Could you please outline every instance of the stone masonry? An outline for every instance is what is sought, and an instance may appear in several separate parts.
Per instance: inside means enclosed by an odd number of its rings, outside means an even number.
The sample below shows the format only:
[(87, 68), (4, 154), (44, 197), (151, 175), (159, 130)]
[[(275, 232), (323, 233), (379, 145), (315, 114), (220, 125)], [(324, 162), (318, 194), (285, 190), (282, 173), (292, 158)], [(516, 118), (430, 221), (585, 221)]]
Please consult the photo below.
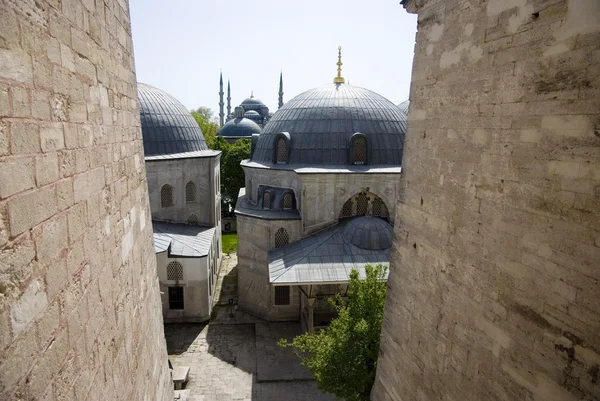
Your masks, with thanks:
[(410, 99), (409, 127), (405, 146), (403, 179), (407, 187), (397, 206), (395, 238), (379, 361), (373, 400), (523, 400), (552, 401), (600, 400), (600, 1), (590, 0), (404, 0), (408, 12), (419, 13)]
[(0, 0), (0, 400), (167, 400), (172, 398), (157, 279), (138, 109), (128, 5), (127, 0)]

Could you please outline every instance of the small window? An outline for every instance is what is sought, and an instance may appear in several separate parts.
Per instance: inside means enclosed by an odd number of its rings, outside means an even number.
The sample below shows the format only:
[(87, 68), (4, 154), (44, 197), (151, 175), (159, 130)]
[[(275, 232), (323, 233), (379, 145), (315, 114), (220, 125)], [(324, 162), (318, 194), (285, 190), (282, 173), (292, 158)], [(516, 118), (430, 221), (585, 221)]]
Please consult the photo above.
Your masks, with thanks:
[(283, 209), (292, 209), (292, 194), (288, 192), (284, 194), (283, 199)]
[(174, 202), (173, 201), (173, 189), (170, 185), (166, 184), (161, 187), (161, 207), (164, 207), (162, 208), (173, 206)]
[(383, 203), (381, 199), (377, 197), (377, 198), (374, 199), (372, 203), (372, 215), (375, 216), (382, 216)]
[(277, 286), (273, 288), (276, 290), (275, 291), (274, 304), (277, 305), (290, 305), (290, 287), (288, 286)]
[(277, 140), (276, 151), (277, 151), (276, 156), (276, 162), (284, 164), (288, 162), (288, 150), (286, 140), (283, 138), (278, 138)]
[(265, 190), (263, 197), (263, 209), (270, 209), (271, 207), (271, 196), (270, 192), (266, 191)]
[(366, 139), (360, 136), (355, 138), (352, 142), (353, 164), (357, 165), (361, 165), (366, 164), (367, 146)]
[(186, 203), (191, 203), (196, 201), (196, 188), (195, 184), (191, 181), (186, 184)]
[(356, 215), (365, 215), (367, 211), (368, 199), (367, 195), (364, 191), (358, 195), (357, 200), (357, 208)]
[(175, 281), (183, 280), (183, 268), (181, 264), (179, 262), (173, 261), (174, 262), (170, 262), (167, 266), (167, 280), (177, 280)]
[(184, 300), (183, 287), (179, 286), (174, 287), (168, 287), (169, 305), (169, 310), (184, 310)]
[(348, 199), (345, 203), (342, 208), (341, 216), (339, 217), (351, 217), (352, 215), (352, 199)]
[(281, 228), (276, 232), (275, 237), (275, 248), (279, 248), (289, 244), (289, 233), (283, 228)]
[(189, 224), (198, 225), (199, 223), (199, 219), (197, 215), (195, 214), (191, 214), (187, 220)]

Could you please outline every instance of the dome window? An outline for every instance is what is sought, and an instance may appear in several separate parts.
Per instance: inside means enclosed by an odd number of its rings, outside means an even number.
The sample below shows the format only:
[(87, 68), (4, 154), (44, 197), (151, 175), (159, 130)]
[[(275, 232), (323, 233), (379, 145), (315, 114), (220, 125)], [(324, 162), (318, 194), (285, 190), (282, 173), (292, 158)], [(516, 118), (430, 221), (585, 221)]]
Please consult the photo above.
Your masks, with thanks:
[(340, 217), (344, 218), (353, 216), (352, 215), (352, 199), (348, 199), (345, 203), (342, 208), (341, 216)]
[(286, 192), (283, 197), (283, 208), (284, 210), (288, 210), (292, 209), (293, 199), (292, 195), (290, 192)]
[(172, 186), (166, 184), (161, 187), (161, 207), (164, 208), (169, 207), (174, 205), (173, 198), (173, 190)]
[(277, 162), (278, 164), (283, 163), (287, 163), (287, 145), (285, 139), (281, 138), (280, 137), (277, 141)]
[(351, 140), (350, 154), (351, 160), (351, 164), (358, 165), (363, 165), (367, 164), (367, 142), (366, 137), (362, 134), (354, 134)]
[(186, 184), (186, 203), (192, 203), (196, 201), (196, 188), (195, 184), (191, 181)]
[(275, 164), (286, 164), (289, 162), (290, 144), (290, 136), (288, 132), (281, 132), (275, 137), (273, 149), (274, 150), (273, 159)]
[(368, 201), (367, 193), (363, 192), (358, 195), (357, 200), (356, 215), (365, 215), (367, 211)]
[(275, 235), (275, 248), (280, 248), (284, 246), (289, 244), (289, 233), (283, 228), (279, 228), (281, 229), (278, 229)]
[(167, 280), (175, 281), (179, 281), (183, 280), (183, 268), (182, 266), (179, 262), (175, 261), (171, 261), (167, 266)]
[(271, 209), (271, 194), (269, 191), (265, 191), (263, 195), (263, 209)]

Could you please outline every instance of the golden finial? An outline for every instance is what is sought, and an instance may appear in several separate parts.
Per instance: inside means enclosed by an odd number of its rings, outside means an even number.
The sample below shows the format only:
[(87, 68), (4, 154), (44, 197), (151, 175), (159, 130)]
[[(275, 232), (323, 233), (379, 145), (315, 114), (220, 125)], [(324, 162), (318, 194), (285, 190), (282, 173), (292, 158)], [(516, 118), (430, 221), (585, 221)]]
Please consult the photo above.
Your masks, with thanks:
[(341, 76), (341, 67), (343, 64), (341, 60), (341, 51), (342, 47), (340, 45), (338, 48), (338, 58), (337, 67), (338, 65), (337, 72), (337, 77), (334, 78), (333, 82), (338, 84), (343, 83), (345, 83), (345, 79)]

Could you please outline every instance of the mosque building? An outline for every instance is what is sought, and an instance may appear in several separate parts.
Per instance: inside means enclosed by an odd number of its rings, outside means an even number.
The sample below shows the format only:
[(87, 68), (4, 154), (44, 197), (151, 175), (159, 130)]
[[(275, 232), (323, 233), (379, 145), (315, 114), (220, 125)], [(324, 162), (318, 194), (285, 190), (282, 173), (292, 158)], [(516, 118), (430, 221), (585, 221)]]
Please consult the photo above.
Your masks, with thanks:
[[(243, 100), (239, 106), (235, 107), (233, 115), (231, 112), (231, 89), (229, 79), (227, 85), (227, 115), (224, 123), (225, 115), (223, 98), (224, 97), (222, 73), (220, 76), (220, 89), (219, 93), (220, 99), (219, 105), (220, 129), (217, 135), (224, 137), (230, 144), (242, 138), (251, 138), (253, 134), (258, 134), (272, 116), (268, 107), (251, 93), (250, 97)], [(278, 105), (280, 109), (283, 104), (283, 82), (282, 73), (280, 73), (279, 90), (279, 97)]]
[(251, 157), (241, 163), (245, 173), (245, 187), (241, 190), (236, 207), (238, 239), (238, 270), (239, 308), (268, 320), (300, 320), (305, 330), (311, 332), (329, 323), (334, 314), (326, 298), (346, 289), (351, 269), (357, 269), (364, 278), (365, 265), (389, 265), (396, 201), (401, 194), (400, 179), (404, 136), (408, 113), (373, 91), (347, 84), (341, 74), (341, 47), (338, 59), (338, 73), (332, 84), (306, 91), (287, 102), (267, 122), (259, 135), (253, 134)]
[(208, 320), (211, 314), (217, 277), (222, 255), (221, 247), (220, 178), (220, 152), (208, 149), (200, 128), (185, 106), (163, 90), (138, 82), (138, 92), (146, 171), (154, 237), (154, 243), (161, 294), (164, 322), (198, 322)]

